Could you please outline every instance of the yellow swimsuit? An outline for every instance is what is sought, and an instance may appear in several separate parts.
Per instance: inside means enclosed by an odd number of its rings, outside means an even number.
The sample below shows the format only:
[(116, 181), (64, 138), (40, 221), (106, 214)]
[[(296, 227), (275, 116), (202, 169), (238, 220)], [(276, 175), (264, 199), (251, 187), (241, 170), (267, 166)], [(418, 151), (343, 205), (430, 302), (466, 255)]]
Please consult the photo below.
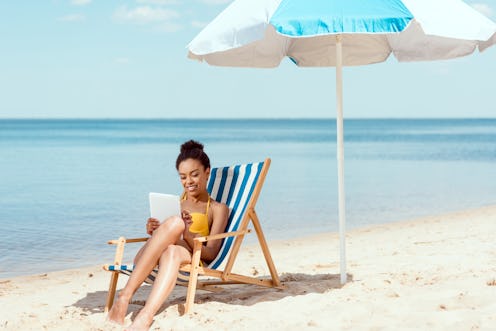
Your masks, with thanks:
[[(199, 234), (202, 236), (208, 236), (209, 234), (209, 230), (208, 213), (210, 202), (210, 197), (209, 195), (206, 210), (205, 214), (204, 214), (197, 212), (192, 212), (190, 213), (192, 221), (192, 223), (189, 229), (190, 232)], [(183, 200), (186, 200), (186, 193), (183, 198)]]

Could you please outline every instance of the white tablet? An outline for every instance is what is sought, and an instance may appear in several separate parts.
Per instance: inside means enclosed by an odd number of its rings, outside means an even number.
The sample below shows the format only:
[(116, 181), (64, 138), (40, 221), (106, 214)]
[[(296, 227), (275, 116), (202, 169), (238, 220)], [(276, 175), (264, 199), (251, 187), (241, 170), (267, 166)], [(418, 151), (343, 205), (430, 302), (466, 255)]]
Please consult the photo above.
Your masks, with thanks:
[(180, 216), (181, 214), (180, 197), (176, 195), (167, 194), (151, 192), (149, 193), (150, 213), (151, 217), (157, 219), (161, 222), (165, 221), (168, 218), (175, 215)]

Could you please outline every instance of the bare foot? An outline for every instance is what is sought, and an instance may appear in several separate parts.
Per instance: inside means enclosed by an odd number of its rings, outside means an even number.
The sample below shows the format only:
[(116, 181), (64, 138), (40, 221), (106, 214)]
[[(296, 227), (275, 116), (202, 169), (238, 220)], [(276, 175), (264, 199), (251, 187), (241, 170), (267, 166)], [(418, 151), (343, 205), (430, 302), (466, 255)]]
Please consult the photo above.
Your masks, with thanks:
[(126, 327), (126, 331), (145, 331), (149, 330), (150, 327), (153, 322), (153, 314), (151, 314), (147, 313), (143, 308), (138, 314), (131, 325), (127, 328)]
[(128, 298), (121, 295), (118, 295), (118, 297), (116, 301), (109, 312), (107, 316), (107, 320), (111, 322), (118, 323), (116, 324), (123, 325), (124, 323), (124, 319), (127, 312), (128, 307), (129, 303), (129, 299)]

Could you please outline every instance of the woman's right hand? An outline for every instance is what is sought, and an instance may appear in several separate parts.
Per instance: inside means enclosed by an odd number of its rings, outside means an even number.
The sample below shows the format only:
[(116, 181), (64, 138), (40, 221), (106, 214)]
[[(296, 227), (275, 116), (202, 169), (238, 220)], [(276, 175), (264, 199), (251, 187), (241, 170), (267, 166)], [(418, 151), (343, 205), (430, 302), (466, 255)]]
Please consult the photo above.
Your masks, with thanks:
[(147, 222), (146, 227), (147, 234), (152, 235), (152, 234), (160, 225), (160, 221), (154, 218), (148, 218)]

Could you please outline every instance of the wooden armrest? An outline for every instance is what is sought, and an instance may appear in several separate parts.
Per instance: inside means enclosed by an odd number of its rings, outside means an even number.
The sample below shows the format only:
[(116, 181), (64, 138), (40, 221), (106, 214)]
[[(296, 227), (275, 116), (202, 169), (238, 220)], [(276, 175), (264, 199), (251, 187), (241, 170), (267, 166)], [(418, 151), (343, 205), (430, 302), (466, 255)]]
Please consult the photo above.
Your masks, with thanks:
[(198, 237), (194, 238), (195, 241), (204, 242), (211, 240), (214, 240), (221, 239), (233, 236), (237, 236), (246, 234), (251, 232), (251, 229), (246, 229), (248, 230), (236, 231), (230, 232), (213, 235)]
[[(221, 239), (233, 236), (237, 236), (246, 234), (251, 232), (251, 228), (246, 230), (240, 231), (236, 231), (212, 235), (194, 238), (194, 240), (202, 242), (205, 242), (210, 240), (214, 240)], [(139, 238), (134, 238), (124, 239), (124, 242), (127, 243), (143, 242), (147, 241), (150, 237), (143, 237)], [(106, 243), (115, 245), (119, 244), (119, 243), (121, 239), (117, 239), (115, 240), (110, 240)]]
[[(129, 243), (142, 242), (146, 241), (150, 238), (148, 237), (144, 237), (140, 238), (134, 238), (124, 239), (125, 241), (125, 243)], [(108, 244), (111, 244), (115, 245), (119, 244), (120, 240), (121, 239), (116, 239), (118, 240), (110, 240), (109, 239)]]

